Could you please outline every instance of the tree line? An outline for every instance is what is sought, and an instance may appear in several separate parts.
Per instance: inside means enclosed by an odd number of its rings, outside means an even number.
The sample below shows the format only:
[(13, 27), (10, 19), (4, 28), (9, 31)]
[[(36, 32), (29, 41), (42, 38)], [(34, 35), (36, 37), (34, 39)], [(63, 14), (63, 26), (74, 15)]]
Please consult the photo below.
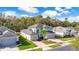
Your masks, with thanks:
[(53, 18), (51, 19), (50, 17), (44, 18), (41, 16), (37, 16), (33, 17), (24, 17), (18, 18), (14, 20), (12, 19), (4, 19), (0, 18), (0, 26), (5, 26), (9, 28), (18, 32), (22, 29), (26, 29), (30, 26), (34, 24), (35, 24), (39, 23), (48, 25), (53, 27), (58, 26), (63, 26), (64, 27), (71, 26), (78, 30), (79, 30), (79, 22), (72, 22), (72, 23), (68, 21), (68, 17), (67, 19), (66, 17), (64, 21), (60, 21), (60, 20), (55, 18), (54, 20)]

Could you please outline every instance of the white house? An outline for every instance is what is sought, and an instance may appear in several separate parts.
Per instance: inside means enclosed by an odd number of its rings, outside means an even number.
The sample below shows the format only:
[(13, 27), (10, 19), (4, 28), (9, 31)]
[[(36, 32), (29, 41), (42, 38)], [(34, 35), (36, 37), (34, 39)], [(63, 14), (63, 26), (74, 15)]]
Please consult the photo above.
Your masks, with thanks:
[(14, 31), (2, 26), (1, 28), (0, 26), (0, 46), (7, 46), (16, 45), (17, 43), (15, 42), (17, 42), (19, 38)]
[(54, 31), (56, 36), (61, 36), (61, 37), (65, 36), (66, 32), (66, 29), (64, 27), (58, 26), (59, 27), (54, 27), (53, 29), (53, 33)]
[(55, 36), (54, 32), (52, 32), (52, 28), (53, 27), (42, 24), (34, 24), (36, 25), (29, 26), (28, 29), (25, 29), (21, 30), (21, 35), (30, 40), (39, 40), (43, 38), (40, 32), (41, 27), (42, 28), (47, 31), (47, 33), (46, 38), (49, 39), (53, 39)]
[(55, 35), (58, 36), (64, 37), (65, 36), (75, 36), (76, 34), (76, 32), (73, 27), (65, 27), (57, 26), (59, 27), (54, 27), (53, 30), (54, 33), (55, 31)]
[(29, 40), (37, 40), (38, 38), (38, 34), (34, 32), (30, 29), (22, 29), (24, 30), (20, 30), (22, 31), (20, 32), (22, 36), (28, 39)]

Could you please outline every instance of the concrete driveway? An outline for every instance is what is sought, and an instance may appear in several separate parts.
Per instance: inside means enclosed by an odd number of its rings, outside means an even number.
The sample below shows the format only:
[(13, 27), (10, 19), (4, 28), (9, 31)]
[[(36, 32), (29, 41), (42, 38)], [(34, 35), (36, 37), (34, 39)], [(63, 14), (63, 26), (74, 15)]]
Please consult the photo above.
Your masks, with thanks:
[(33, 41), (38, 47), (44, 49), (42, 50), (47, 50), (51, 48), (49, 47), (45, 44), (40, 41)]

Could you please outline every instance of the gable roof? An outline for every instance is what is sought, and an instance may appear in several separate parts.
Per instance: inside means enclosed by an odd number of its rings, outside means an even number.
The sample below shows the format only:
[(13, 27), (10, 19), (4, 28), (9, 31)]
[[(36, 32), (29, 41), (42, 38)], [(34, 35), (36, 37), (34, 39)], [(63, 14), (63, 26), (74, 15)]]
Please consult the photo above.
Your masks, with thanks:
[(2, 37), (10, 37), (17, 36), (15, 32), (15, 31), (12, 30), (7, 28), (7, 27), (2, 26), (1, 28), (0, 26), (0, 32), (2, 32), (2, 35), (0, 35), (0, 39)]
[(20, 31), (26, 34), (33, 35), (38, 33), (33, 32), (31, 29), (24, 29)]
[(27, 27), (30, 28), (40, 28), (44, 25), (42, 24), (38, 24), (40, 23), (34, 25)]
[(49, 29), (47, 28), (52, 28), (52, 26), (50, 26), (43, 24), (38, 23), (34, 25), (27, 27), (31, 29), (32, 28), (44, 28)]
[(68, 30), (70, 30), (75, 31), (73, 27), (67, 27), (57, 26), (59, 27), (54, 27), (54, 30), (58, 32), (64, 32)]
[(63, 32), (67, 30), (63, 27), (61, 26), (57, 26), (59, 27), (55, 27), (54, 26), (53, 31), (58, 32)]

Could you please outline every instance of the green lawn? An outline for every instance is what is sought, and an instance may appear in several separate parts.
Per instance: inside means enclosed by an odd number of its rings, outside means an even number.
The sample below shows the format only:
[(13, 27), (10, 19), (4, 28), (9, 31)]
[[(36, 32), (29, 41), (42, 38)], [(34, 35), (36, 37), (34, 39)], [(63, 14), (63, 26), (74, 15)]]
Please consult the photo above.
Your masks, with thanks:
[(29, 50), (32, 51), (43, 51), (43, 49), (41, 48), (36, 48), (38, 49)]
[(66, 41), (76, 39), (76, 37), (63, 37), (58, 39), (61, 39), (59, 40)]
[(79, 38), (76, 38), (76, 39), (70, 42), (71, 44), (69, 45), (75, 48), (79, 48)]
[(19, 35), (19, 42), (22, 44), (17, 47), (21, 50), (22, 50), (30, 48), (33, 48), (37, 46), (30, 40), (28, 40), (20, 35), (21, 34), (17, 34)]
[(57, 43), (49, 40), (42, 40), (43, 43), (48, 45), (49, 44), (50, 44)]
[(64, 41), (71, 40), (73, 41), (68, 41), (72, 44), (69, 45), (74, 48), (79, 48), (79, 37), (66, 37), (68, 38), (64, 37), (66, 38), (59, 38)]
[(57, 44), (53, 45), (49, 46), (49, 47), (54, 48), (61, 46), (60, 44)]

